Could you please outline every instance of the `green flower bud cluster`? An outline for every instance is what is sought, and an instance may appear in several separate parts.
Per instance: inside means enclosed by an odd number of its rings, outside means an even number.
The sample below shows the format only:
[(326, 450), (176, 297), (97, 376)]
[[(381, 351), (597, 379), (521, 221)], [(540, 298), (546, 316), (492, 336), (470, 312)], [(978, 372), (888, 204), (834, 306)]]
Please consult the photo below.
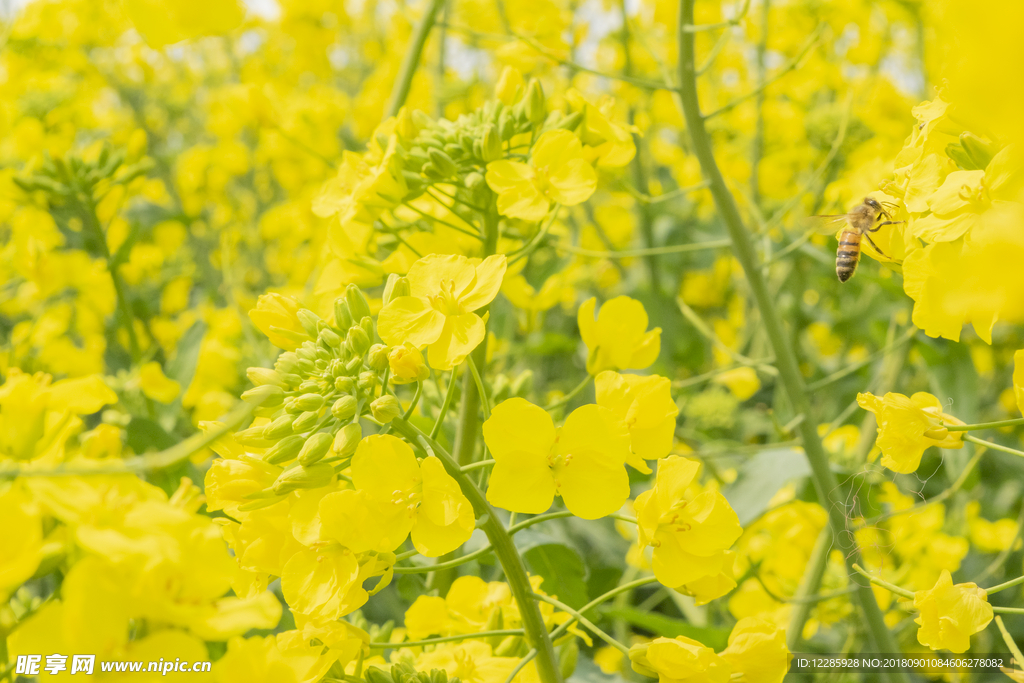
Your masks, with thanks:
[(534, 378), (532, 370), (525, 370), (514, 377), (504, 374), (498, 374), (495, 378), (491, 385), (492, 395), (492, 399), (495, 403), (514, 397), (526, 398), (530, 393), (533, 387), (533, 382)]
[(393, 665), (388, 669), (384, 669), (374, 666), (368, 667), (364, 675), (366, 683), (461, 683), (458, 677), (449, 678), (445, 670), (434, 669), (429, 672), (417, 672), (411, 663), (403, 661)]
[(153, 166), (151, 159), (143, 159), (133, 163), (126, 163), (126, 155), (124, 151), (104, 146), (96, 158), (91, 160), (70, 154), (62, 158), (45, 155), (42, 164), (29, 176), (12, 178), (13, 182), (27, 193), (42, 191), (60, 203), (74, 198), (93, 199), (97, 186), (102, 182), (126, 184), (148, 172)]
[(242, 399), (256, 406), (255, 415), (271, 419), (269, 423), (237, 432), (234, 438), (241, 444), (265, 449), (262, 461), (286, 468), (272, 487), (273, 493), (282, 495), (294, 490), (326, 485), (340, 468), (346, 466), (362, 436), (358, 421), (361, 414), (370, 412), (381, 421), (391, 420), (402, 410), (396, 399), (389, 395), (375, 399), (375, 392), (387, 367), (387, 348), (374, 342), (375, 330), (368, 303), (358, 287), (351, 284), (334, 305), (335, 324), (329, 324), (310, 310), (299, 310), (296, 315), (309, 338), (293, 351), (281, 353), (273, 368), (250, 368), (246, 374), (255, 386), (243, 393)]
[(582, 120), (582, 113), (563, 114), (559, 111), (547, 112), (545, 95), (539, 82), (532, 79), (517, 103), (509, 106), (498, 100), (491, 100), (475, 111), (461, 115), (454, 121), (434, 119), (419, 111), (413, 112), (411, 125), (398, 127), (413, 137), (402, 139), (403, 175), (411, 192), (418, 193), (434, 182), (449, 182), (469, 189), (479, 204), (486, 198), (475, 195), (488, 192), (482, 173), (488, 163), (504, 158), (507, 154), (506, 144), (516, 135), (527, 133), (539, 134), (545, 131), (560, 128), (575, 130)]

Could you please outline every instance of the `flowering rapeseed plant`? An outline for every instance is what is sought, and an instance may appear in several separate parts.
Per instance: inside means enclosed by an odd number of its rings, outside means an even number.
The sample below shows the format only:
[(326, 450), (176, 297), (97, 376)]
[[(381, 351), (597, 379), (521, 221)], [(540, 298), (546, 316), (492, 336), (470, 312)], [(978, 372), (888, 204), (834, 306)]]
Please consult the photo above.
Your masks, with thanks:
[[(0, 13), (0, 622), (0, 679), (68, 676), (60, 657), (91, 652), (103, 663), (212, 661), (209, 672), (166, 671), (170, 679), (373, 683), (556, 683), (600, 669), (628, 678), (779, 683), (791, 652), (948, 651), (1009, 660), (1021, 608), (1021, 411), (1024, 402), (1021, 96), (1004, 81), (1019, 70), (1024, 13), (1017, 3), (774, 0), (601, 3), (416, 0), (405, 4), (133, 0), (37, 0)], [(859, 246), (870, 259), (848, 284), (834, 281), (834, 244), (810, 228), (808, 214), (845, 214), (868, 195), (884, 209)]]

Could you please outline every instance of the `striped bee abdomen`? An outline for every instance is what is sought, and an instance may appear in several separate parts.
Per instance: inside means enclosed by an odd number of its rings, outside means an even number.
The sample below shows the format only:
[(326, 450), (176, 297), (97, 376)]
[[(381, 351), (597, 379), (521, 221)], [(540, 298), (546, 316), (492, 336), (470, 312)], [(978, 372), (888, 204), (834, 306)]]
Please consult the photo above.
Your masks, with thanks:
[(861, 251), (861, 231), (852, 229), (843, 231), (840, 238), (837, 254), (836, 267), (837, 276), (840, 282), (845, 282), (851, 278), (856, 271)]

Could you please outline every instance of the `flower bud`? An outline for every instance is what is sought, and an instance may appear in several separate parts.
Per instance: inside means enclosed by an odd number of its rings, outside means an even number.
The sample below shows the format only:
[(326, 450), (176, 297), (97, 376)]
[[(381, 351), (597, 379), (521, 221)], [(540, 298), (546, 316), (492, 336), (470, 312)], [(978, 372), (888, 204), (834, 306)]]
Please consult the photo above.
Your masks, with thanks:
[(386, 306), (395, 299), (406, 296), (411, 294), (410, 284), (407, 278), (394, 273), (389, 275), (386, 283), (382, 298), (383, 305)]
[(429, 375), (429, 369), (422, 354), (415, 346), (407, 342), (401, 346), (393, 347), (388, 355), (388, 362), (391, 369), (391, 381), (395, 384), (405, 384), (426, 379)]
[(477, 172), (471, 172), (464, 178), (464, 183), (468, 190), (475, 190), (486, 182), (483, 175)]
[(280, 354), (275, 362), (275, 370), (282, 374), (294, 374), (297, 369), (298, 358), (294, 352), (286, 352), (281, 354)]
[(532, 124), (537, 125), (544, 121), (547, 113), (544, 93), (539, 81), (535, 79), (531, 79), (527, 89), (526, 100), (526, 112), (529, 119)]
[(275, 493), (282, 494), (297, 490), (318, 488), (327, 485), (333, 480), (335, 473), (331, 465), (323, 463), (316, 463), (308, 467), (296, 467), (282, 473), (272, 486)]
[(245, 391), (241, 396), (242, 400), (253, 405), (270, 407), (282, 404), (284, 396), (284, 390), (279, 386), (266, 384)]
[(357, 379), (357, 388), (364, 393), (369, 393), (375, 385), (377, 377), (375, 373), (370, 371), (365, 371), (360, 373)]
[(310, 341), (307, 341), (297, 348), (295, 352), (299, 362), (306, 361), (313, 362), (317, 357), (317, 346)]
[(335, 379), (334, 386), (336, 390), (344, 394), (352, 394), (355, 390), (355, 382), (351, 377), (345, 376), (340, 376)]
[(383, 344), (375, 344), (370, 347), (367, 357), (367, 361), (370, 368), (376, 372), (381, 372), (388, 367), (388, 347)]
[(495, 95), (497, 99), (507, 106), (511, 106), (518, 100), (522, 93), (523, 85), (523, 78), (520, 71), (510, 66), (506, 66), (502, 72), (495, 88)]
[(373, 319), (369, 316), (364, 316), (359, 322), (360, 327), (366, 332), (368, 339), (372, 342), (375, 336), (374, 331)]
[(347, 303), (345, 297), (338, 297), (335, 301), (334, 305), (335, 325), (342, 330), (347, 330), (353, 323), (353, 319)]
[(300, 309), (297, 313), (297, 317), (308, 336), (312, 338), (316, 338), (318, 333), (318, 325), (321, 321), (317, 315), (308, 309)]
[(584, 112), (582, 110), (573, 113), (567, 116), (560, 121), (557, 127), (568, 131), (575, 131), (583, 120), (584, 116)]
[(296, 406), (303, 411), (318, 411), (324, 404), (324, 398), (322, 395), (314, 393), (308, 393), (300, 396), (296, 399)]
[(515, 121), (513, 116), (511, 110), (507, 109), (501, 112), (498, 122), (498, 130), (502, 141), (507, 141), (511, 139), (515, 133)]
[(269, 447), (273, 443), (264, 437), (264, 430), (267, 425), (263, 425), (237, 431), (233, 434), (233, 438), (239, 445), (261, 448)]
[(534, 375), (532, 370), (525, 370), (512, 381), (510, 388), (511, 395), (522, 397), (531, 391), (533, 384)]
[(390, 394), (386, 394), (371, 402), (370, 406), (372, 415), (378, 422), (387, 423), (402, 414), (402, 408), (398, 399)]
[(292, 424), (294, 419), (291, 415), (285, 414), (275, 419), (263, 428), (263, 437), (269, 440), (276, 440), (289, 435), (293, 433)]
[(431, 148), (428, 152), (430, 162), (436, 169), (441, 178), (449, 178), (456, 173), (457, 167), (455, 163), (447, 153), (438, 149)]
[(386, 671), (375, 666), (371, 666), (366, 669), (364, 673), (365, 680), (369, 683), (396, 683), (390, 674)]
[(293, 459), (298, 453), (302, 447), (305, 441), (305, 437), (298, 435), (291, 435), (282, 439), (268, 449), (264, 455), (264, 461), (271, 464), (278, 464)]
[(332, 415), (337, 419), (342, 421), (351, 419), (354, 416), (358, 406), (358, 402), (356, 398), (350, 395), (346, 395), (338, 399), (333, 405), (331, 409)]
[(321, 460), (327, 453), (333, 441), (333, 436), (327, 432), (319, 432), (310, 436), (298, 454), (298, 460), (301, 466), (307, 467)]
[(335, 435), (333, 446), (335, 452), (338, 456), (343, 458), (352, 455), (355, 451), (362, 437), (361, 428), (358, 422), (354, 422), (346, 425)]
[(292, 431), (298, 433), (307, 431), (313, 427), (319, 418), (319, 413), (315, 411), (307, 411), (301, 413), (298, 417), (294, 418), (292, 425)]
[(999, 150), (999, 146), (988, 141), (970, 132), (965, 132), (960, 135), (960, 143), (963, 148), (975, 163), (977, 169), (985, 169), (994, 156)]
[(325, 344), (333, 348), (337, 348), (341, 345), (342, 341), (341, 337), (331, 329), (326, 327), (319, 332), (319, 339)]
[(362, 368), (363, 360), (360, 355), (356, 355), (351, 358), (345, 365), (346, 373), (353, 374)]
[(366, 352), (370, 345), (370, 338), (361, 326), (353, 326), (349, 328), (346, 341), (348, 348), (355, 357), (360, 357)]
[(497, 129), (492, 125), (488, 125), (482, 141), (481, 152), (483, 160), (488, 163), (502, 158), (503, 154), (502, 142), (501, 137)]
[(426, 113), (421, 110), (417, 109), (412, 111), (412, 121), (420, 130), (432, 128), (434, 121)]
[(353, 320), (357, 321), (371, 314), (368, 302), (358, 286), (354, 284), (349, 284), (345, 291), (345, 299)]
[(287, 383), (280, 373), (272, 369), (259, 367), (251, 367), (246, 370), (247, 377), (254, 386), (271, 385), (275, 385), (284, 388), (288, 386)]

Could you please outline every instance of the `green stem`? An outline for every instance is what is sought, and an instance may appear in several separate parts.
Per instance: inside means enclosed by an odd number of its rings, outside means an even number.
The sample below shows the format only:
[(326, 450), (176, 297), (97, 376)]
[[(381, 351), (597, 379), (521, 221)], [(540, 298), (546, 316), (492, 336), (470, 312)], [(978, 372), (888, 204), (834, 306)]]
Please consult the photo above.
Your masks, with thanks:
[(462, 471), (467, 471), (480, 468), (489, 466), (494, 464), (495, 460), (491, 459), (487, 459), (470, 463), (461, 467)]
[(796, 593), (793, 597), (794, 608), (786, 632), (787, 647), (794, 652), (801, 641), (803, 629), (815, 602), (807, 599), (817, 592), (826, 569), (829, 553), (832, 546), (831, 528), (825, 526), (820, 533), (806, 566)]
[(534, 593), (532, 597), (536, 600), (545, 602), (569, 614), (603, 640), (614, 647), (619, 650), (628, 657), (630, 649), (606, 633), (581, 614), (569, 606), (551, 597)]
[(491, 410), (489, 402), (483, 384), (482, 379), (472, 355), (467, 358), (469, 367), (477, 390), (483, 410), (485, 420), (489, 418)]
[(469, 633), (443, 637), (432, 638), (416, 641), (410, 641), (397, 643), (383, 642), (371, 642), (368, 646), (372, 649), (397, 649), (402, 648), (417, 647), (448, 642), (455, 642), (464, 640), (500, 636), (520, 636), (524, 634), (523, 629), (509, 629), (505, 630), (498, 630)]
[[(694, 58), (694, 35), (683, 29), (693, 22), (695, 0), (680, 0), (678, 36), (679, 53), (679, 98), (692, 144), (693, 151), (699, 162), (719, 213), (729, 232), (735, 256), (742, 266), (761, 315), (764, 327), (774, 352), (780, 380), (796, 414), (813, 415), (795, 353), (790, 343), (759, 264), (754, 246), (744, 225), (734, 198), (718, 167), (698, 99)], [(836, 478), (817, 432), (817, 420), (805, 418), (798, 427), (820, 501), (828, 512), (834, 538), (849, 567), (860, 560), (860, 552), (855, 540), (846, 527), (846, 505)], [(883, 615), (869, 586), (861, 585), (857, 593), (875, 647), (881, 652), (899, 652), (899, 647), (885, 623)], [(889, 672), (888, 679), (894, 683), (903, 683), (908, 679), (903, 672)]]
[(1019, 668), (1024, 667), (1024, 655), (1018, 647), (1002, 621), (1001, 617), (996, 616), (995, 619), (996, 624), (1009, 650), (1014, 656), (1016, 667)]
[(568, 393), (562, 397), (545, 406), (545, 410), (550, 411), (560, 407), (568, 403), (587, 387), (594, 377), (588, 374), (579, 384)]
[(430, 438), (436, 438), (440, 432), (449, 409), (454, 395), (457, 379), (457, 368), (453, 368), (451, 374), (446, 394), (441, 407), (439, 415), (430, 433)]
[(417, 381), (417, 386), (412, 400), (409, 406), (403, 415), (403, 419), (408, 420), (411, 416), (419, 402), (422, 393), (423, 381)]
[(966, 434), (962, 439), (976, 444), (985, 446), (991, 449), (1016, 455), (1024, 457), (1024, 451), (1011, 448), (992, 442), (983, 440)]
[(536, 651), (536, 666), (541, 683), (561, 683), (561, 677), (551, 638), (547, 631), (537, 603), (532, 598), (533, 591), (523, 560), (515, 546), (509, 533), (501, 523), (496, 511), (487, 501), (484, 494), (470, 478), (461, 471), (459, 464), (444, 448), (413, 425), (397, 417), (392, 423), (395, 431), (439, 458), (450, 476), (454, 478), (469, 501), (502, 566), (511, 592), (519, 608), (527, 642)]
[(1019, 585), (1024, 584), (1024, 576), (1022, 576), (992, 587), (987, 589), (985, 589), (987, 594), (991, 595), (993, 593), (997, 592)]
[(872, 583), (886, 589), (895, 594), (908, 599), (914, 599), (915, 595), (913, 592), (874, 576), (870, 574), (856, 563), (851, 566), (855, 571), (865, 577)]
[(397, 115), (407, 98), (411, 87), (412, 81), (420, 61), (425, 43), (434, 24), (438, 13), (445, 0), (429, 0), (425, 12), (413, 35), (403, 59), (398, 76), (394, 84), (384, 117), (385, 119)]
[(969, 431), (1014, 426), (1024, 424), (1024, 418), (1023, 418), (964, 425), (946, 425), (947, 431)]
[[(651, 576), (624, 583), (592, 600), (578, 610), (578, 614), (584, 614), (596, 606), (621, 593), (630, 591), (635, 588), (657, 582), (655, 577)], [(551, 632), (552, 639), (556, 639), (569, 628), (573, 622), (571, 620), (562, 624)]]

